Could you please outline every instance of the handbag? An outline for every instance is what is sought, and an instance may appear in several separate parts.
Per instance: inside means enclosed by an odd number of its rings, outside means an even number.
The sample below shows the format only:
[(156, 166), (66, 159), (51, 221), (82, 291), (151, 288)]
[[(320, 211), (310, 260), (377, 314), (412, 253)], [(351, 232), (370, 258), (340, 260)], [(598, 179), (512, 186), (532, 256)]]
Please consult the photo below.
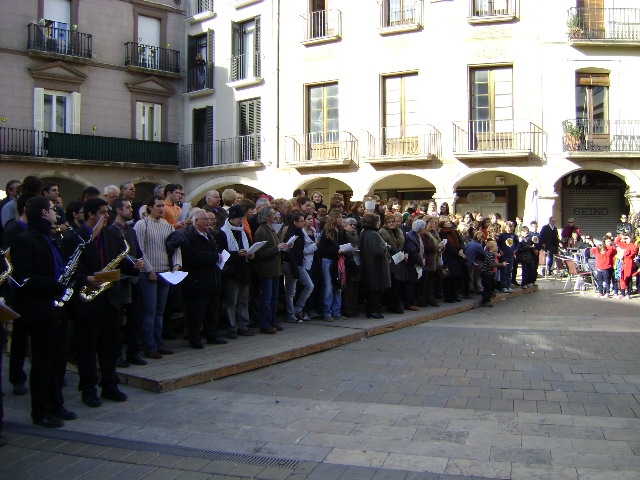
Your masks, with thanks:
[(443, 279), (449, 277), (450, 275), (449, 267), (446, 265), (438, 265), (437, 271), (441, 279), (442, 277)]

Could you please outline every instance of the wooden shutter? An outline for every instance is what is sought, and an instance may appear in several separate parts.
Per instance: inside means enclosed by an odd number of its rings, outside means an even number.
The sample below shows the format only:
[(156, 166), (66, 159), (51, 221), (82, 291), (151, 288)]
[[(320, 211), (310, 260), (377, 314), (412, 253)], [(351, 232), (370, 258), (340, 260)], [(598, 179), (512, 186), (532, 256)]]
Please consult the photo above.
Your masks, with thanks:
[(212, 69), (215, 64), (215, 34), (214, 30), (208, 30), (207, 34), (208, 38), (207, 47), (208, 56), (207, 61)]
[(70, 96), (71, 97), (70, 116), (70, 133), (75, 134), (81, 134), (80, 126), (81, 128), (81, 94), (78, 92), (72, 92)]
[(213, 142), (214, 138), (213, 128), (214, 116), (214, 110), (212, 106), (206, 106), (206, 138), (207, 142)]
[(261, 111), (260, 98), (246, 101), (240, 103), (240, 121), (239, 132), (240, 136), (260, 133)]
[(154, 128), (152, 141), (162, 142), (162, 106), (159, 104), (154, 104), (153, 113), (153, 124)]
[(44, 88), (34, 88), (34, 130), (42, 131), (44, 127)]
[(253, 77), (261, 77), (261, 64), (260, 41), (260, 17), (255, 17), (255, 29), (253, 50), (254, 60), (254, 70)]
[(144, 106), (142, 102), (136, 102), (136, 115), (135, 119), (136, 125), (135, 124), (136, 130), (136, 139), (141, 140), (144, 138), (143, 133), (143, 112)]

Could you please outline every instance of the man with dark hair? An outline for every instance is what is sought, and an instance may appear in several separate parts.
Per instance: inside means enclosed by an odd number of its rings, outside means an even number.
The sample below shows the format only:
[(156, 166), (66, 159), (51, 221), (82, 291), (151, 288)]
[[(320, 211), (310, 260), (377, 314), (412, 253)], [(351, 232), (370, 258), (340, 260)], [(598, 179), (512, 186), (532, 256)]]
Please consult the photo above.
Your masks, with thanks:
[(85, 203), (88, 199), (98, 197), (100, 196), (100, 192), (98, 188), (94, 186), (89, 186), (82, 190), (80, 200)]
[(293, 193), (293, 198), (298, 198), (307, 196), (305, 190), (301, 189), (295, 189)]
[(51, 181), (46, 181), (43, 185), (42, 191), (42, 195), (53, 202), (55, 211), (57, 218), (57, 225), (68, 224), (65, 212), (62, 206), (56, 204), (60, 196), (59, 188), (57, 182)]
[(5, 231), (9, 230), (10, 223), (18, 219), (19, 215), (17, 212), (17, 199), (20, 197), (24, 197), (29, 198), (36, 195), (41, 195), (43, 184), (41, 179), (33, 175), (29, 175), (24, 178), (20, 189), (20, 195), (6, 203), (2, 208), (0, 215), (0, 220)]
[[(147, 365), (146, 361), (139, 356), (142, 340), (141, 299), (137, 271), (135, 275), (122, 275), (120, 282), (120, 290), (121, 312), (126, 314), (126, 361), (122, 356), (121, 334), (117, 338), (117, 366), (123, 368), (128, 367), (130, 363), (138, 365)], [(128, 243), (130, 250), (128, 255), (124, 261), (130, 263), (135, 259), (135, 267), (138, 271), (144, 268), (144, 262), (141, 258), (141, 252), (138, 242), (136, 232), (130, 224), (133, 217), (133, 208), (130, 201), (124, 197), (118, 197), (112, 203), (112, 208), (115, 213), (115, 220), (107, 229), (117, 238), (122, 237)], [(121, 321), (118, 326), (122, 326)]]
[[(116, 387), (119, 382), (116, 372), (116, 350), (120, 308), (120, 297), (119, 286), (116, 282), (112, 287), (98, 295), (92, 300), (87, 302), (81, 301), (77, 294), (73, 296), (71, 306), (76, 323), (74, 327), (78, 342), (78, 365), (79, 381), (78, 388), (82, 394), (82, 401), (89, 407), (98, 407), (103, 403), (97, 394), (98, 377), (102, 388), (102, 398), (120, 402), (125, 401), (128, 397)], [(124, 250), (124, 242), (106, 229), (101, 229), (108, 214), (108, 206), (106, 201), (98, 197), (89, 199), (84, 205), (83, 212), (85, 222), (78, 232), (78, 236), (63, 238), (63, 251), (69, 258), (80, 242), (80, 238), (87, 243), (83, 250), (78, 263), (76, 292), (80, 292), (84, 286), (96, 289), (103, 284), (95, 275), (107, 267), (112, 270), (114, 265), (108, 265)], [(120, 262), (119, 268), (127, 269), (126, 273), (135, 275), (135, 267), (125, 260)], [(98, 363), (101, 371), (98, 376)]]
[(65, 292), (65, 286), (57, 282), (64, 267), (63, 256), (49, 236), (56, 219), (53, 202), (41, 196), (35, 196), (26, 203), (25, 211), (29, 228), (20, 234), (12, 250), (12, 255), (14, 270), (13, 275), (17, 282), (25, 284), (16, 290), (14, 301), (14, 308), (21, 316), (16, 321), (23, 322), (31, 339), (32, 352), (30, 378), (32, 417), (33, 423), (49, 428), (58, 428), (64, 426), (64, 420), (73, 420), (78, 416), (64, 407), (62, 388), (66, 366), (67, 334), (67, 320), (64, 309), (54, 307), (54, 302)]
[(176, 229), (184, 228), (185, 224), (184, 222), (178, 222), (182, 209), (180, 205), (184, 196), (184, 190), (181, 184), (169, 184), (165, 186), (165, 195), (164, 202), (165, 206), (164, 210), (163, 217), (168, 223)]
[(546, 263), (547, 261), (547, 266), (546, 274), (550, 275), (554, 267), (554, 255), (557, 255), (559, 251), (560, 239), (556, 225), (556, 220), (554, 216), (550, 216), (548, 224), (543, 226), (540, 231), (540, 240), (541, 248), (547, 252)]

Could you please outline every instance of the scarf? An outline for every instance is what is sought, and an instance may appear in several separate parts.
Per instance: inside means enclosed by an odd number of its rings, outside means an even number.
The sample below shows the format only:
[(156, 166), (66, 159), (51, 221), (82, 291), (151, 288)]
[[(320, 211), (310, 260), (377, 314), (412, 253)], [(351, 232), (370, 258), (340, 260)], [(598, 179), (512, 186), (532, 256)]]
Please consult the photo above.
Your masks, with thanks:
[(380, 235), (389, 243), (394, 245), (398, 249), (402, 249), (404, 242), (404, 234), (400, 228), (396, 228), (390, 229), (386, 227), (382, 227), (379, 231)]
[(447, 228), (442, 228), (441, 230), (451, 244), (456, 250), (457, 251), (461, 249), (460, 243), (460, 239), (457, 232), (458, 231), (451, 227), (445, 227)]
[[(227, 246), (229, 252), (233, 251), (237, 252), (241, 249), (247, 250), (249, 247), (249, 242), (245, 231), (243, 226), (237, 227), (229, 223), (228, 218), (221, 229), (221, 231), (225, 233), (227, 240)], [(242, 241), (243, 245), (240, 249), (235, 236), (233, 233), (234, 231), (241, 232)]]

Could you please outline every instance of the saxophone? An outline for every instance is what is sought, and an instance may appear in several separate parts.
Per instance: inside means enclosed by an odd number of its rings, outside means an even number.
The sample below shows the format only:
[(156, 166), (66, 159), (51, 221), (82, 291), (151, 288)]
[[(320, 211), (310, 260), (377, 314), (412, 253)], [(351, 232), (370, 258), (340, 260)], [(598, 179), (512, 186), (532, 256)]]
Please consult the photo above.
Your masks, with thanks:
[[(100, 294), (112, 286), (112, 282), (103, 282), (97, 287), (92, 287), (88, 285), (83, 286), (79, 293), (80, 299), (84, 302), (91, 302)], [(116, 269), (122, 261), (122, 260), (126, 258), (130, 250), (130, 245), (123, 236), (123, 241), (125, 245), (125, 249), (102, 269), (102, 272)]]
[(4, 252), (1, 248), (0, 251), (0, 255), (1, 255), (6, 267), (6, 270), (0, 274), (0, 285), (8, 278), (10, 278), (10, 276), (13, 270), (12, 264), (10, 262), (10, 258), (9, 249), (5, 250)]
[[(60, 308), (64, 306), (66, 302), (68, 302), (73, 295), (76, 281), (74, 275), (78, 266), (80, 257), (84, 249), (88, 244), (89, 242), (85, 241), (78, 235), (80, 242), (69, 259), (57, 281), (66, 287), (65, 291), (59, 299), (54, 300), (54, 306)], [(74, 233), (76, 232), (70, 227), (68, 228)]]

